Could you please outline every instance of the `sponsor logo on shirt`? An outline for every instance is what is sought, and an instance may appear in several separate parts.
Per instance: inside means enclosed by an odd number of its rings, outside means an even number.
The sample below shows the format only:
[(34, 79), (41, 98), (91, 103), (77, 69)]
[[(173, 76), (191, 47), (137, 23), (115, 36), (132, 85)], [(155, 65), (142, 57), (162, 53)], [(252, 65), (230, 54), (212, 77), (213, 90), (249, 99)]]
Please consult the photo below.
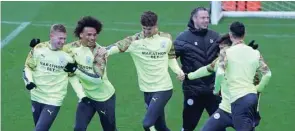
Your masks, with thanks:
[(142, 54), (143, 55), (147, 57), (149, 57), (155, 59), (161, 58), (165, 56), (167, 53), (168, 52), (155, 52), (143, 51)]

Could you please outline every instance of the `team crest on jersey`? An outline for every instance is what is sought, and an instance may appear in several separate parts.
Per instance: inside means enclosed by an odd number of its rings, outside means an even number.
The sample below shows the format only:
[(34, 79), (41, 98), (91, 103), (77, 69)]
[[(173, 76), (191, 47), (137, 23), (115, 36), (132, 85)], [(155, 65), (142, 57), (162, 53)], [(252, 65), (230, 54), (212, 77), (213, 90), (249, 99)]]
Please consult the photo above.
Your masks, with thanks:
[(60, 57), (59, 59), (60, 65), (66, 65), (66, 59), (64, 57)]
[(87, 64), (91, 64), (91, 57), (90, 56), (86, 56), (86, 62)]
[(162, 41), (161, 44), (161, 48), (166, 48), (166, 41)]

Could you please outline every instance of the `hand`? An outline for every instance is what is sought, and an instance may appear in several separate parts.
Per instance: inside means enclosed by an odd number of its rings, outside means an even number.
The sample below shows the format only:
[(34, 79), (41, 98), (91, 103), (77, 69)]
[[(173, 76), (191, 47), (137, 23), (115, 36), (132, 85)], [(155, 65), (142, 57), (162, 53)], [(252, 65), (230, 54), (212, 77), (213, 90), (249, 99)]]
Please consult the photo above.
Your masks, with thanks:
[(40, 39), (37, 39), (33, 38), (30, 43), (30, 47), (34, 48), (36, 45), (40, 43)]
[(255, 74), (254, 79), (254, 84), (255, 86), (259, 84), (260, 80), (257, 74), (256, 76)]
[(99, 47), (95, 53), (94, 53), (96, 57), (100, 57), (103, 56), (108, 57), (108, 55), (107, 51), (105, 47)]
[(257, 50), (259, 46), (258, 44), (255, 44), (255, 40), (253, 40), (247, 45), (253, 48), (255, 50)]
[(83, 97), (81, 100), (82, 103), (87, 104), (91, 104), (91, 99), (87, 97)]
[(67, 72), (74, 73), (76, 71), (77, 67), (77, 63), (75, 60), (75, 63), (69, 63), (64, 67), (64, 71)]
[(217, 91), (213, 90), (213, 94), (216, 95), (220, 94), (218, 93), (220, 92), (215, 92)]
[(264, 87), (260, 87), (259, 89), (259, 86), (256, 86), (257, 91), (258, 93), (262, 93), (264, 89)]
[(182, 71), (177, 75), (177, 79), (180, 79), (178, 80), (183, 81), (185, 79), (185, 75)]
[(184, 80), (189, 80), (188, 76), (189, 75), (185, 73), (185, 77)]
[(221, 96), (221, 92), (219, 91), (220, 92), (215, 92), (213, 89), (213, 94), (217, 96)]
[(26, 86), (27, 90), (33, 90), (31, 89), (38, 87), (32, 82), (28, 83)]

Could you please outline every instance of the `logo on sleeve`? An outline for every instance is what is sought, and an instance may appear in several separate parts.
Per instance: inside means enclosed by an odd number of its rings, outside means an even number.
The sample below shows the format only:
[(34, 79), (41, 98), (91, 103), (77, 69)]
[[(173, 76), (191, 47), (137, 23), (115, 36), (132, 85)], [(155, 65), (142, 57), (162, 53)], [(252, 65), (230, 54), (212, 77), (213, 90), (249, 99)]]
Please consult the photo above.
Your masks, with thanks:
[(214, 41), (213, 39), (210, 39), (210, 40), (211, 45)]

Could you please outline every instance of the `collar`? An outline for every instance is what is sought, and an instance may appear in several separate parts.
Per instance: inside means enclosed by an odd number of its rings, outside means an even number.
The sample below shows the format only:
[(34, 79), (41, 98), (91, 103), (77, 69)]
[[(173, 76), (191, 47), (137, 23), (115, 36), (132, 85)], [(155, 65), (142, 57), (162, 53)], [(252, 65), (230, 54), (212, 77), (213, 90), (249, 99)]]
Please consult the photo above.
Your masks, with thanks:
[(58, 51), (58, 49), (53, 49), (52, 45), (50, 41), (48, 41), (48, 48), (53, 51)]
[(231, 45), (235, 46), (233, 45), (244, 44), (245, 43), (244, 40), (238, 40), (240, 41), (232, 42), (234, 43)]

